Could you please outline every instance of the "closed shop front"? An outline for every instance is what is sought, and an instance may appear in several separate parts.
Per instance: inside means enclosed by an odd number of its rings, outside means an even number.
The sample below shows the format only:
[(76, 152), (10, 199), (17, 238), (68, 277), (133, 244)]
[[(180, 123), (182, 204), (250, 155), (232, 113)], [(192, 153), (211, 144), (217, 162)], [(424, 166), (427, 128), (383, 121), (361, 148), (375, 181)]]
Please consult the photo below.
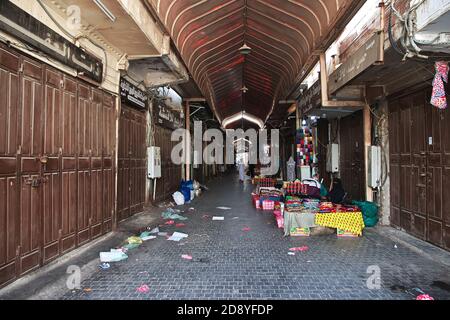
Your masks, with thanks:
[(155, 201), (159, 202), (164, 200), (171, 199), (173, 193), (179, 189), (180, 184), (182, 177), (182, 167), (173, 163), (171, 156), (173, 148), (181, 142), (172, 142), (171, 140), (172, 132), (176, 129), (183, 127), (184, 120), (181, 116), (179, 112), (170, 109), (162, 104), (155, 104), (153, 109), (154, 125), (154, 141), (156, 146), (161, 148), (161, 163), (162, 177), (157, 180)]
[(112, 230), (114, 213), (114, 164), (115, 142), (115, 98), (79, 80), (66, 75), (2, 45), (0, 49), (0, 286), (54, 259), (62, 254)]
[(391, 223), (422, 239), (444, 248), (450, 251), (450, 198), (444, 193), (450, 189), (450, 110), (439, 110), (429, 104), (431, 89), (424, 88), (411, 94), (389, 99), (390, 154), (391, 192)]
[(121, 92), (122, 102), (119, 122), (118, 173), (118, 221), (122, 221), (143, 210), (145, 202), (147, 159), (146, 150), (147, 124), (147, 100), (145, 94), (124, 79), (121, 79)]
[(340, 174), (344, 188), (348, 194), (347, 199), (357, 200), (361, 200), (365, 199), (364, 147), (363, 132), (363, 115), (362, 111), (358, 111), (349, 116), (342, 118), (339, 122), (340, 146)]

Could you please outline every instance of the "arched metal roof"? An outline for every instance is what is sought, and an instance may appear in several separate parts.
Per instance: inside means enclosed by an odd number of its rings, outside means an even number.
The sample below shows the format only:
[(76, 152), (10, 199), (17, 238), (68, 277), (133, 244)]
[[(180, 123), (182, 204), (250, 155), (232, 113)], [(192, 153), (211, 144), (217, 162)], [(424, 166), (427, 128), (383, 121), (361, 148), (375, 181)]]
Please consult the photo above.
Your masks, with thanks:
[[(364, 1), (344, 0), (145, 0), (152, 4), (160, 19), (166, 27), (198, 86), (214, 108), (217, 116), (222, 120), (244, 110), (262, 119), (267, 119), (279, 100), (287, 96), (295, 87), (305, 64), (318, 50), (322, 49), (343, 23)], [(237, 50), (245, 43), (252, 48), (251, 54), (245, 57)], [(249, 89), (244, 98), (241, 89), (244, 84)]]

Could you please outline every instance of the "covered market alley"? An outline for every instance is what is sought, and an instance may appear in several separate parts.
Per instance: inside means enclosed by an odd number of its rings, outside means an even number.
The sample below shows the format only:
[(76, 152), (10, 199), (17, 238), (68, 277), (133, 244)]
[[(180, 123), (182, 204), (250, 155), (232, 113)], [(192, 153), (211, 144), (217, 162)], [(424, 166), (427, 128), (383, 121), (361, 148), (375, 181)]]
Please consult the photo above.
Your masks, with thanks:
[(444, 193), (450, 189), (450, 113), (447, 100), (450, 51), (450, 0), (94, 0), (0, 0), (0, 299), (388, 299), (413, 300), (450, 299), (450, 200)]
[[(68, 290), (65, 284), (66, 279), (58, 286), (46, 283), (51, 272), (42, 280), (29, 281), (25, 285), (39, 284), (43, 288), (35, 291), (20, 290), (20, 286), (11, 290), (1, 298), (64, 299), (111, 299), (115, 300), (130, 299), (188, 299), (316, 299), (339, 300), (362, 299), (367, 300), (392, 299), (409, 300), (414, 298), (418, 288), (437, 299), (450, 299), (450, 293), (446, 287), (450, 267), (418, 254), (408, 246), (399, 243), (373, 230), (368, 230), (361, 239), (338, 239), (336, 235), (314, 236), (307, 238), (284, 237), (274, 225), (273, 217), (270, 212), (257, 212), (248, 199), (253, 189), (250, 184), (240, 185), (237, 175), (233, 173), (210, 183), (208, 193), (185, 206), (179, 207), (188, 219), (182, 222), (186, 226), (166, 225), (162, 219), (153, 223), (151, 228), (159, 226), (159, 232), (182, 232), (190, 236), (180, 242), (168, 241), (164, 235), (156, 235), (157, 239), (146, 241), (139, 248), (129, 251), (127, 261), (111, 263), (111, 269), (98, 270), (98, 256), (85, 252), (80, 259), (72, 259), (63, 263), (60, 273), (65, 274), (67, 267), (73, 263), (82, 265), (83, 281), (79, 290)], [(382, 283), (380, 290), (374, 290), (367, 286), (367, 281), (374, 273), (367, 266), (380, 266)], [(136, 225), (114, 242), (109, 241), (95, 248), (100, 251), (121, 244), (126, 236), (140, 229)], [(308, 247), (309, 249), (291, 256), (289, 249), (298, 247)], [(136, 289), (148, 285), (149, 292), (140, 292)], [(224, 217), (224, 221), (213, 221), (213, 216)], [(191, 256), (192, 260), (182, 259), (183, 255)], [(232, 210), (217, 209), (224, 206)]]

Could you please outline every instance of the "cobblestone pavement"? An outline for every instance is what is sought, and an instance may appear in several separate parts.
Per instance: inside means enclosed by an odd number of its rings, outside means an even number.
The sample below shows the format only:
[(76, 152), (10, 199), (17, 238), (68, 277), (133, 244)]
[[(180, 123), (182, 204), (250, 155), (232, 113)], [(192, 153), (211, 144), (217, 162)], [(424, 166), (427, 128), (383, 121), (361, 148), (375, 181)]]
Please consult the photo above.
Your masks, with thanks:
[[(179, 243), (168, 241), (162, 237), (144, 243), (141, 247), (130, 252), (128, 261), (113, 264), (109, 270), (100, 270), (82, 282), (82, 288), (91, 290), (68, 291), (62, 299), (259, 299), (414, 299), (412, 294), (406, 293), (406, 289), (419, 288), (437, 299), (449, 299), (450, 268), (427, 259), (400, 245), (395, 248), (395, 243), (372, 230), (366, 230), (363, 238), (355, 239), (337, 239), (335, 235), (319, 236), (308, 238), (284, 238), (282, 231), (276, 228), (272, 214), (253, 210), (249, 194), (253, 188), (250, 184), (240, 185), (234, 175), (216, 180), (209, 186), (210, 190), (192, 204), (196, 211), (187, 212), (186, 226), (178, 229), (174, 227), (162, 227), (161, 231), (178, 231), (188, 233), (189, 237)], [(381, 273), (381, 290), (369, 290), (367, 286), (368, 266), (379, 266)], [(292, 256), (288, 255), (289, 248), (307, 245), (309, 250)], [(213, 221), (202, 217), (206, 215), (225, 216), (225, 221)], [(149, 293), (140, 293), (135, 289), (144, 284), (150, 288)], [(190, 261), (180, 258), (184, 254), (191, 254), (195, 260)], [(229, 206), (233, 210), (226, 211), (217, 209), (218, 206)], [(251, 231), (243, 232), (244, 227), (250, 227)]]

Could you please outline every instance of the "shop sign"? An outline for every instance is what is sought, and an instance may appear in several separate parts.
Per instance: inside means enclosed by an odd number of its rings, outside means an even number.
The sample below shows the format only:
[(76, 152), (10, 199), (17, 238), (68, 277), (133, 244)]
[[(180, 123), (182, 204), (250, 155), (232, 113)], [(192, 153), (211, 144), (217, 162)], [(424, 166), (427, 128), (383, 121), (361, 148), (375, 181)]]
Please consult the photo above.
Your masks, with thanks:
[(78, 74), (93, 80), (98, 83), (101, 83), (103, 79), (103, 64), (101, 60), (89, 54), (66, 39), (9, 1), (4, 0), (0, 0), (0, 30), (4, 31), (32, 46), (58, 61), (76, 70)]
[(169, 108), (162, 103), (156, 105), (155, 103), (153, 113), (154, 113), (155, 123), (157, 125), (174, 130), (184, 127), (184, 119), (179, 112), (177, 112)]
[(121, 101), (125, 104), (141, 109), (146, 109), (148, 97), (146, 93), (130, 82), (124, 78), (120, 78), (120, 91)]
[(320, 81), (316, 81), (313, 86), (306, 91), (301, 97), (299, 104), (299, 107), (302, 113), (302, 114), (306, 114), (312, 110), (315, 107), (319, 105), (321, 97), (321, 90)]
[(334, 72), (330, 75), (328, 87), (329, 87), (329, 94), (333, 94), (368, 68), (373, 65), (380, 62), (382, 59), (380, 55), (384, 49), (383, 44), (384, 40), (380, 34), (375, 34), (342, 65)]

